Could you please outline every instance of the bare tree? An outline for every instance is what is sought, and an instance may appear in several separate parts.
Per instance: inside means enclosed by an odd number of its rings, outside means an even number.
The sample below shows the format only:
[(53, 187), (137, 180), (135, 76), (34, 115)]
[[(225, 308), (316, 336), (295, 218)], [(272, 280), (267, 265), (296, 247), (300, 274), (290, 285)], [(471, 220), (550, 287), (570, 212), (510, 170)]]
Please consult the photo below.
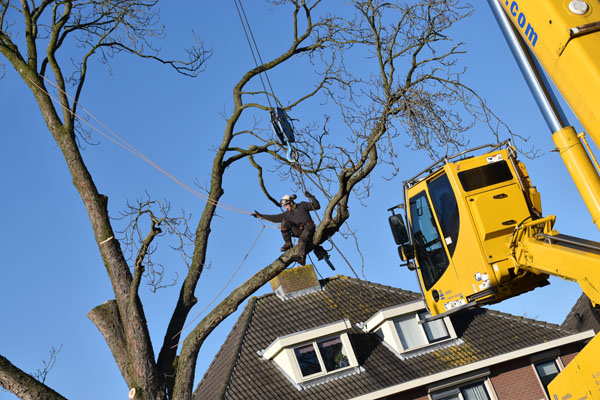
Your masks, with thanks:
[[(107, 210), (107, 197), (98, 192), (78, 146), (77, 105), (87, 77), (89, 61), (95, 57), (110, 66), (116, 53), (127, 53), (169, 64), (179, 73), (193, 76), (200, 72), (210, 53), (198, 40), (185, 61), (161, 59), (152, 40), (163, 34), (158, 24), (157, 0), (0, 1), (0, 52), (18, 73), (34, 95), (45, 122), (63, 154), (74, 183), (87, 210), (99, 250), (112, 284), (115, 298), (91, 310), (88, 315), (104, 337), (127, 385), (135, 391), (135, 399), (190, 399), (193, 395), (193, 384), (198, 353), (207, 336), (249, 296), (291, 264), (299, 256), (297, 247), (287, 251), (231, 292), (201, 320), (185, 338), (179, 336), (197, 300), (195, 291), (206, 265), (208, 245), (220, 238), (209, 240), (213, 221), (224, 193), (223, 187), (228, 167), (246, 158), (256, 168), (258, 183), (268, 199), (276, 203), (263, 178), (265, 171), (275, 171), (304, 189), (308, 178), (327, 200), (312, 244), (322, 244), (340, 230), (350, 216), (348, 204), (353, 195), (366, 202), (370, 187), (370, 177), (377, 166), (389, 166), (393, 176), (401, 164), (394, 150), (401, 135), (416, 149), (424, 149), (434, 156), (465, 145), (466, 133), (478, 119), (494, 128), (497, 121), (473, 91), (461, 83), (462, 71), (456, 67), (462, 44), (451, 41), (447, 32), (456, 22), (471, 15), (471, 8), (459, 0), (387, 1), (352, 1), (353, 13), (335, 16), (324, 11), (320, 0), (270, 0), (273, 6), (289, 9), (291, 33), (289, 44), (277, 57), (261, 62), (242, 76), (233, 89), (233, 109), (227, 114), (222, 139), (215, 150), (205, 206), (193, 234), (188, 228), (189, 216), (171, 217), (168, 202), (156, 202), (147, 197), (128, 207), (124, 214), (131, 222), (119, 241)], [(178, 282), (180, 292), (158, 356), (154, 355), (145, 315), (138, 293), (145, 274), (155, 289), (163, 285), (162, 266), (153, 263), (151, 256), (160, 237), (166, 233), (177, 236), (181, 251), (192, 241), (190, 257), (183, 253), (183, 261), (188, 264), (187, 275)], [(268, 111), (275, 104), (290, 112), (308, 101), (328, 101), (343, 124), (343, 131), (338, 127), (335, 137), (329, 133), (329, 118), (301, 127), (295, 147), (299, 162), (292, 164), (285, 158), (285, 148), (273, 135), (255, 127), (239, 126), (242, 115)], [(269, 89), (255, 89), (257, 80), (270, 70), (305, 59), (314, 66), (314, 85), (296, 99), (284, 103)], [(62, 398), (42, 382), (23, 380), (21, 371), (4, 358), (0, 358), (0, 385), (24, 398), (34, 398), (42, 391), (47, 398)], [(76, 43), (83, 51), (71, 72), (57, 61), (57, 53), (68, 43)], [(60, 104), (54, 104), (46, 87), (45, 76), (52, 75), (57, 84)], [(17, 46), (15, 25), (24, 29), (24, 48)], [(371, 68), (359, 68), (352, 68), (357, 63), (367, 63)], [(257, 144), (243, 147), (248, 136)], [(16, 11), (17, 21), (9, 20), (10, 11)], [(120, 245), (131, 252), (129, 258)]]

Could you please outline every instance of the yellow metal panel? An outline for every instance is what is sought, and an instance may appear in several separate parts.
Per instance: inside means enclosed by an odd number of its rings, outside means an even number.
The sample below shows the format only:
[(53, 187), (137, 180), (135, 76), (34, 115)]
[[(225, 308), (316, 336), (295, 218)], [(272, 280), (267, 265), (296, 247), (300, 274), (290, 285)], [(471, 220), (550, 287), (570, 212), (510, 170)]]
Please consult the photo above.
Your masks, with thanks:
[(600, 4), (596, 1), (586, 1), (590, 8), (584, 15), (577, 15), (568, 10), (569, 0), (500, 0), (500, 2), (528, 45), (542, 65), (596, 144), (600, 144), (600, 71), (600, 31), (597, 24), (600, 20)]
[[(447, 305), (453, 302), (458, 305), (459, 303), (465, 304), (466, 300), (461, 290), (463, 283), (457, 274), (453, 264), (453, 260), (449, 257), (450, 259), (448, 267), (440, 279), (428, 290), (426, 290), (420, 269), (418, 275), (420, 283), (427, 306), (432, 315), (436, 315), (447, 311), (445, 304)], [(461, 245), (470, 247), (474, 245), (477, 246), (476, 240), (472, 237), (466, 239), (467, 231), (462, 228), (467, 225), (463, 219), (464, 213), (460, 213), (461, 217), (460, 225), (461, 227), (459, 235), (457, 248), (455, 256)], [(427, 191), (427, 182), (439, 176), (442, 172), (434, 174), (426, 181), (424, 180), (407, 190), (407, 200), (424, 191)], [(470, 251), (470, 263), (462, 265), (463, 270), (472, 268), (473, 261), (477, 259), (477, 254)], [(409, 220), (411, 219), (410, 208), (408, 207), (408, 212)], [(433, 292), (439, 293), (434, 298)], [(447, 249), (444, 242), (444, 249)], [(434, 216), (437, 224), (437, 218)], [(431, 202), (429, 198), (430, 206)]]
[(516, 236), (516, 247), (514, 253), (514, 260), (519, 267), (538, 273), (544, 273), (559, 277), (579, 283), (584, 292), (595, 305), (600, 303), (600, 252), (591, 248), (600, 244), (564, 235), (555, 235), (559, 238), (567, 239), (568, 242), (555, 241), (551, 240), (552, 234), (548, 238), (539, 240), (535, 239), (536, 233), (550, 233), (547, 228), (544, 232), (540, 232), (536, 226), (537, 222), (554, 217), (550, 216), (543, 219), (525, 224)]
[(468, 197), (468, 202), (487, 256), (488, 262), (495, 262), (508, 258), (508, 249), (506, 241), (513, 231), (517, 224), (523, 221), (530, 216), (524, 196), (520, 188), (517, 184), (512, 184)]
[(596, 335), (584, 348), (567, 366), (557, 377), (552, 380), (548, 387), (552, 399), (568, 399), (577, 400), (581, 399), (592, 400), (596, 400), (600, 399), (600, 362), (597, 361), (600, 354), (600, 336)]

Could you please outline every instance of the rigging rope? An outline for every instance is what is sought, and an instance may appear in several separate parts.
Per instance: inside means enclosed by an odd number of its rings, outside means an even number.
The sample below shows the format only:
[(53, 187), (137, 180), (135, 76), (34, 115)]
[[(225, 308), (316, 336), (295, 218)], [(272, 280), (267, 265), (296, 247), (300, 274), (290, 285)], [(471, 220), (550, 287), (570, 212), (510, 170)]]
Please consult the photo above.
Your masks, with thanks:
[[(190, 187), (162, 168), (118, 135), (97, 118), (80, 103), (76, 102), (80, 108), (111, 135), (108, 135), (96, 127), (80, 116), (32, 79), (28, 78), (30, 82), (51, 99), (57, 103), (68, 113), (93, 130), (120, 147), (128, 151), (149, 164), (186, 190), (192, 194), (208, 203), (227, 210), (249, 215), (251, 212), (245, 210), (225, 203), (214, 200)], [(259, 239), (267, 226), (261, 221), (261, 229), (254, 241), (238, 266), (223, 287), (211, 301), (173, 336), (172, 339), (178, 338), (187, 327), (188, 327), (213, 305), (226, 289), (233, 280), (254, 248)], [(45, 76), (40, 75), (43, 80), (47, 82), (69, 99), (75, 103), (74, 98)], [(360, 280), (356, 272), (350, 263), (331, 238), (329, 240), (348, 265), (358, 280)], [(334, 305), (340, 315), (347, 317), (338, 307), (337, 302), (326, 294), (326, 298)], [(298, 164), (296, 164), (304, 190), (306, 191), (306, 185), (303, 177), (304, 173)], [(261, 76), (261, 81), (270, 106), (271, 105), (267, 91)], [(265, 70), (266, 78), (272, 93), (274, 92)], [(316, 183), (310, 176), (306, 174), (309, 179), (318, 187)], [(243, 7), (240, 2), (241, 10), (247, 20)], [(249, 26), (248, 27), (255, 45), (256, 43)], [(259, 60), (263, 63), (257, 48), (256, 49)], [(178, 347), (181, 343), (177, 342), (172, 348)], [(318, 220), (321, 222), (319, 215), (315, 212)], [(242, 18), (239, 7), (238, 12)], [(321, 273), (317, 270), (322, 279)]]
[[(149, 164), (189, 192), (195, 196), (202, 199), (208, 203), (227, 210), (250, 215), (250, 212), (235, 206), (211, 199), (209, 196), (205, 195), (190, 187), (169, 173), (147, 157), (115, 133), (84, 107), (81, 103), (77, 103), (81, 109), (85, 111), (89, 116), (112, 135), (112, 137), (103, 132), (71, 110), (70, 108), (64, 105), (61, 101), (51, 94), (44, 88), (39, 85), (29, 77), (30, 82), (56, 102), (71, 115), (76, 118), (107, 139), (128, 151)], [(72, 101), (74, 101), (73, 97), (68, 94), (49, 79), (43, 75), (39, 75), (46, 81)]]
[[(241, 0), (234, 0), (235, 5), (250, 49), (256, 68), (259, 68), (259, 60), (261, 66), (264, 65), (260, 52), (244, 9)], [(264, 73), (267, 82), (271, 93), (278, 103), (277, 99), (266, 70), (259, 73), (259, 77), (270, 108), (273, 108), (269, 97), (269, 93), (266, 88), (262, 75)]]
[[(290, 142), (295, 142), (293, 124), (283, 109), (283, 105), (279, 102), (278, 98), (275, 94), (273, 87), (268, 76), (267, 69), (260, 53), (260, 51), (253, 33), (243, 5), (242, 0), (234, 0), (234, 1), (251, 54), (255, 64), (262, 87), (270, 109), (271, 123), (274, 134), (278, 137), (283, 147), (287, 147), (286, 158), (291, 164), (297, 163), (297, 151), (294, 156), (294, 150)], [(268, 92), (265, 83), (262, 76), (264, 73), (270, 92)], [(269, 96), (273, 96), (274, 100), (278, 106), (274, 107)]]
[[(324, 297), (328, 300), (330, 304), (330, 308), (333, 308), (338, 315), (341, 316), (346, 328), (346, 330), (350, 330), (352, 327), (352, 323), (348, 324), (346, 320), (350, 320), (351, 314), (350, 316), (349, 310), (345, 310), (344, 307), (339, 305), (340, 303), (336, 301), (333, 291), (323, 290), (319, 293), (323, 293)], [(309, 254), (309, 258), (313, 267), (320, 278), (320, 280), (325, 280), (312, 259)]]
[[(240, 213), (247, 214), (252, 214), (245, 210), (216, 201), (202, 194), (191, 188), (167, 172), (112, 131), (83, 106), (78, 102), (79, 106), (94, 120), (116, 138), (116, 140), (101, 131), (67, 107), (58, 99), (30, 78), (31, 83), (42, 91), (69, 113), (109, 140), (145, 161), (154, 167), (188, 191), (209, 203), (221, 208)], [(260, 220), (262, 227), (256, 238), (238, 266), (224, 286), (208, 305), (202, 310), (177, 333), (173, 337), (173, 339), (179, 336), (182, 332), (211, 306), (225, 290), (235, 277), (254, 248), (264, 230), (267, 226)], [(43, 75), (39, 75), (45, 80), (65, 95), (71, 100), (74, 101), (72, 97)]]
[[(112, 135), (112, 137), (108, 135), (93, 125), (73, 111), (45, 89), (32, 79), (28, 78), (30, 82), (74, 117), (107, 139), (128, 151), (149, 164), (186, 190), (192, 194), (208, 203), (227, 210), (250, 215), (252, 212), (218, 201), (214, 200), (190, 187), (165, 170), (119, 136), (97, 118), (80, 103), (77, 103), (81, 109), (102, 127)], [(235, 277), (252, 251), (258, 241), (264, 230), (267, 226), (261, 222), (262, 227), (256, 238), (238, 266), (224, 286), (214, 298), (171, 339), (175, 339), (210, 307), (226, 289)], [(349, 261), (330, 237), (329, 240), (342, 257), (357, 279), (361, 280), (357, 273)], [(296, 167), (298, 171), (303, 189), (306, 191), (306, 186), (303, 176), (306, 175), (317, 188), (319, 186), (312, 178), (302, 170), (300, 166), (296, 162)], [(39, 76), (68, 98), (75, 103), (74, 98), (45, 76), (41, 75)], [(242, 20), (242, 12), (247, 23), (247, 18), (241, 2), (237, 12)], [(262, 59), (250, 28), (248, 24), (248, 29), (256, 47), (256, 51), (259, 59), (262, 64)], [(271, 107), (271, 103), (262, 76), (259, 74), (267, 100)], [(264, 71), (266, 79), (273, 95), (274, 92), (265, 70)], [(245, 28), (244, 29), (256, 64), (257, 62)], [(315, 214), (320, 223), (321, 219), (315, 210)], [(335, 305), (335, 300), (328, 298)], [(172, 347), (178, 347), (180, 343), (178, 343)], [(236, 0), (236, 7), (239, 0)]]

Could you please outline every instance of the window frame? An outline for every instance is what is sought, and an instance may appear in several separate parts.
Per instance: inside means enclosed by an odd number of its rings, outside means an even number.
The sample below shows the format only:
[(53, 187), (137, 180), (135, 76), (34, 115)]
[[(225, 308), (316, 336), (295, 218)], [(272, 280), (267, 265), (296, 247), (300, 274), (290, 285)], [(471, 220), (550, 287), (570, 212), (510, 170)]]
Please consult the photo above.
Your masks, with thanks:
[[(310, 341), (299, 344), (291, 348), (299, 378), (301, 376), (301, 381), (305, 381), (340, 372), (341, 372), (354, 367), (357, 365), (352, 365), (345, 339), (343, 335), (347, 336), (347, 333), (337, 334), (316, 338)], [(348, 365), (343, 367), (328, 371), (320, 348), (318, 344), (321, 342), (329, 340), (334, 338), (339, 338), (342, 345), (342, 350), (347, 360)], [(295, 351), (297, 349), (308, 345), (312, 345), (321, 369), (321, 371), (305, 376), (302, 372), (301, 366)]]
[[(432, 351), (442, 346), (445, 346), (455, 341), (459, 340), (448, 316), (443, 317), (438, 320), (444, 323), (448, 336), (444, 338), (430, 342), (424, 327), (419, 316), (420, 312), (427, 311), (425, 304), (423, 300), (418, 300), (413, 302), (404, 304), (400, 306), (391, 307), (381, 310), (375, 314), (368, 320), (362, 324), (364, 332), (375, 332), (392, 351), (402, 358), (411, 356), (414, 353), (420, 353), (423, 351)], [(416, 319), (420, 333), (425, 341), (425, 344), (408, 348), (404, 347), (396, 326), (396, 320), (411, 315)]]
[(538, 381), (544, 393), (546, 400), (551, 400), (548, 389), (547, 385), (544, 384), (540, 375), (538, 371), (537, 365), (543, 363), (547, 362), (552, 361), (554, 362), (558, 369), (558, 376), (563, 370), (565, 368), (559, 355), (554, 355), (552, 356), (531, 358), (531, 366)]
[[(416, 350), (427, 347), (450, 340), (452, 336), (448, 327), (448, 321), (444, 318), (436, 320), (443, 323), (446, 330), (447, 336), (436, 340), (430, 340), (429, 336), (425, 328), (425, 325), (436, 321), (424, 322), (420, 315), (424, 311), (428, 314), (431, 315), (427, 310), (420, 310), (415, 312), (401, 315), (396, 317), (392, 320), (397, 334), (404, 352)], [(401, 337), (400, 336), (399, 328), (397, 321), (406, 316), (412, 316), (415, 321), (416, 319), (416, 324), (419, 328), (418, 330), (420, 338), (422, 339), (423, 344), (418, 345), (411, 347), (405, 348)]]
[[(492, 187), (496, 185), (503, 184), (514, 180), (514, 176), (511, 170), (507, 160), (499, 159), (476, 167), (462, 170), (457, 175), (462, 187), (465, 192), (473, 192), (480, 189)], [(507, 173), (509, 175), (502, 175)]]
[(428, 396), (430, 400), (440, 400), (449, 395), (455, 394), (458, 395), (458, 400), (465, 400), (462, 389), (467, 387), (479, 384), (484, 388), (487, 396), (489, 400), (497, 400), (497, 396), (493, 387), (490, 382), (489, 377), (483, 379), (471, 380), (472, 381), (458, 383), (454, 386), (448, 387), (435, 391), (430, 392)]
[(450, 257), (451, 259), (454, 254), (458, 240), (460, 229), (460, 212), (458, 206), (458, 202), (447, 173), (444, 173), (427, 182), (428, 193), (439, 225), (440, 230)]
[[(299, 390), (306, 385), (318, 384), (321, 378), (332, 376), (347, 375), (362, 369), (359, 365), (347, 331), (351, 325), (350, 320), (346, 319), (276, 338), (266, 349), (258, 352), (264, 360), (273, 361), (278, 370)], [(342, 351), (348, 360), (348, 365), (331, 371), (327, 371), (326, 364), (317, 343), (336, 337), (340, 338), (342, 345)], [(304, 377), (299, 362), (295, 353), (295, 349), (310, 344), (312, 345), (322, 370)]]
[[(411, 236), (415, 251), (415, 256), (423, 283), (426, 290), (431, 289), (441, 278), (448, 269), (451, 264), (443, 234), (440, 230), (437, 219), (437, 214), (432, 204), (428, 191), (424, 189), (412, 197), (409, 202), (409, 206), (410, 222), (409, 227)], [(424, 215), (425, 211), (429, 214)]]

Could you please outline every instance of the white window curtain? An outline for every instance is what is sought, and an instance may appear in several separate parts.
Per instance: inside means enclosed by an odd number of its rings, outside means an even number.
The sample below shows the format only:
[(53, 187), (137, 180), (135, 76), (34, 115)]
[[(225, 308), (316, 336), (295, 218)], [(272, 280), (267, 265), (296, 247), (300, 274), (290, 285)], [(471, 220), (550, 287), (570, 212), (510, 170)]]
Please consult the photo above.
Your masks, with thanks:
[(464, 387), (463, 386), (460, 390), (465, 400), (489, 400), (489, 395), (488, 397), (487, 391), (483, 382), (481, 382), (476, 384)]
[(550, 360), (540, 363), (536, 364), (536, 368), (538, 371), (539, 375), (543, 378), (550, 377), (554, 378), (559, 372), (559, 370), (554, 360)]
[(427, 344), (427, 341), (415, 315), (413, 314), (398, 318), (394, 323), (400, 338), (404, 350), (406, 350)]
[(548, 390), (548, 385), (560, 372), (557, 364), (555, 360), (549, 360), (541, 362), (534, 364), (538, 374), (546, 393), (550, 396)]
[(451, 394), (441, 397), (436, 397), (435, 400), (461, 400), (459, 396), (459, 394)]
[(431, 395), (431, 399), (434, 400), (462, 400), (460, 392), (458, 388), (454, 388), (454, 389), (442, 391), (443, 392), (438, 392)]
[[(423, 328), (425, 332), (430, 343), (432, 343), (449, 337), (449, 334), (443, 319), (440, 319), (429, 322), (423, 324)], [(431, 316), (431, 314), (425, 311), (419, 313), (419, 319), (423, 320)]]

